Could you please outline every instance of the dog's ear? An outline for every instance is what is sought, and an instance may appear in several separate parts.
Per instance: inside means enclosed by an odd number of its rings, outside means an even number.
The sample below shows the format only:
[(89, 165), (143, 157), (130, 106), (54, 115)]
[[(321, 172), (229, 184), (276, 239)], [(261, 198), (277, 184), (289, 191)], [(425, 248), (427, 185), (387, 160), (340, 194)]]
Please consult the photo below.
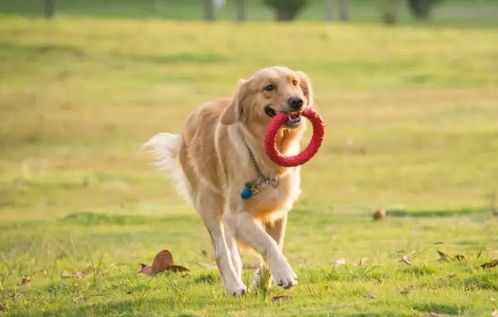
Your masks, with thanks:
[(247, 89), (246, 80), (240, 80), (237, 88), (233, 96), (230, 104), (225, 110), (222, 115), (221, 120), (221, 124), (228, 125), (233, 124), (242, 118), (244, 114), (244, 109), (243, 104), (246, 97)]
[(308, 75), (301, 71), (297, 71), (296, 74), (299, 79), (301, 89), (307, 99), (307, 105), (312, 106), (313, 106), (313, 93), (311, 83), (311, 81)]

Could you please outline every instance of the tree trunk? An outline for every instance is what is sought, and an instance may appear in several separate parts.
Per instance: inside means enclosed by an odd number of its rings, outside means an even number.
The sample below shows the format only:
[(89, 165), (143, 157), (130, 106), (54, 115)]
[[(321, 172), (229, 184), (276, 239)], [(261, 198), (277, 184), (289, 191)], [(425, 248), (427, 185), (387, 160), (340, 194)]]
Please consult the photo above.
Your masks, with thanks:
[(383, 20), (385, 24), (391, 25), (397, 23), (398, 9), (399, 1), (397, 0), (384, 0), (383, 16)]
[(237, 21), (245, 21), (246, 18), (245, 13), (245, 1), (243, 0), (237, 0), (236, 7), (236, 11)]
[(340, 20), (343, 21), (348, 21), (349, 19), (349, 0), (339, 0), (339, 10)]
[(325, 0), (324, 2), (325, 10), (325, 20), (328, 21), (332, 21), (333, 19), (333, 0)]
[(212, 0), (204, 0), (204, 17), (206, 21), (213, 21), (215, 20), (215, 16), (214, 1)]
[(46, 19), (50, 19), (53, 18), (54, 14), (54, 5), (53, 0), (44, 0), (43, 3), (43, 8), (44, 16)]

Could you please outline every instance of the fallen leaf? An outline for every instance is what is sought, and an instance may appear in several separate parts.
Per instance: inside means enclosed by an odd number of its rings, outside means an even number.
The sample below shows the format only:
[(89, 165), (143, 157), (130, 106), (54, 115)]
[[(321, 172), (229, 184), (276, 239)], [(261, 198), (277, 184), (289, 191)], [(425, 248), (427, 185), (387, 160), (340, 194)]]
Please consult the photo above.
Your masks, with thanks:
[(368, 258), (366, 257), (361, 257), (358, 264), (360, 266), (365, 266), (367, 264), (368, 260)]
[(285, 300), (290, 298), (289, 295), (278, 295), (273, 297), (272, 296), (272, 300), (273, 302)]
[(365, 296), (365, 298), (369, 299), (373, 299), (377, 297), (376, 296), (373, 292), (368, 292)]
[(465, 256), (463, 255), (455, 255), (453, 259), (456, 260), (461, 261), (465, 259)]
[(400, 290), (400, 294), (404, 295), (408, 295), (413, 289), (413, 286), (410, 286), (406, 287)]
[(492, 268), (498, 265), (498, 259), (495, 259), (491, 261), (483, 264), (482, 263), (481, 268)]
[(164, 271), (171, 267), (173, 264), (173, 258), (171, 253), (167, 250), (161, 250), (155, 257), (152, 264), (152, 274), (156, 274)]
[(338, 259), (334, 261), (334, 265), (337, 266), (342, 266), (346, 265), (346, 260), (343, 258), (339, 259)]
[(446, 275), (442, 278), (448, 280), (449, 280), (457, 276), (456, 275), (455, 273), (451, 273)]
[(61, 278), (67, 279), (65, 278), (70, 278), (72, 277), (72, 273), (64, 271), (62, 272), (61, 273)]
[(139, 273), (145, 274), (149, 276), (152, 276), (165, 271), (180, 272), (184, 272), (189, 270), (182, 266), (174, 265), (173, 258), (171, 252), (167, 250), (161, 250), (155, 257), (151, 266), (144, 264), (140, 264), (140, 269)]
[(26, 286), (28, 286), (31, 282), (31, 277), (28, 275), (24, 275), (21, 281), (21, 285)]
[(179, 265), (174, 265), (170, 266), (167, 270), (173, 272), (183, 272), (190, 271), (187, 268)]
[(411, 264), (411, 263), (407, 255), (403, 255), (402, 257), (401, 255), (400, 261), (410, 266)]
[(379, 209), (375, 211), (374, 211), (372, 215), (373, 221), (376, 221), (384, 219), (386, 217), (386, 213), (385, 209)]
[(445, 253), (439, 250), (436, 250), (440, 258), (439, 257), (439, 261), (448, 261), (448, 254)]

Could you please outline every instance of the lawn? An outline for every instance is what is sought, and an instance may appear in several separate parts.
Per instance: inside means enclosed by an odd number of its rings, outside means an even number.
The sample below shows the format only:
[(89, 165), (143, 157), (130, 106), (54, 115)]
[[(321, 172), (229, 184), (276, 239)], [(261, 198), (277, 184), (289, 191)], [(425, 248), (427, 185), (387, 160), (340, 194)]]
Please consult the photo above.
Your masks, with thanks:
[[(498, 268), (481, 268), (482, 264), (498, 258), (498, 191), (498, 34), (495, 28), (437, 28), (407, 25), (389, 29), (380, 25), (303, 22), (296, 24), (182, 22), (62, 16), (53, 21), (3, 15), (0, 26), (0, 315), (11, 316), (303, 316), (423, 316), (431, 312), (441, 315), (488, 316), (498, 307)], [(281, 64), (307, 72), (314, 81), (317, 108), (327, 123), (326, 142), (316, 158), (303, 167), (303, 195), (290, 216), (285, 252), (299, 276), (299, 286), (287, 291), (274, 287), (268, 292), (252, 292), (243, 298), (226, 298), (214, 263), (207, 232), (192, 208), (180, 201), (171, 186), (139, 150), (141, 144), (158, 131), (179, 131), (187, 114), (204, 100), (230, 94), (238, 81), (262, 66)], [(160, 249), (170, 249), (178, 263), (191, 269), (188, 274), (168, 273), (151, 278), (138, 273), (139, 263), (148, 263)], [(246, 253), (244, 280), (250, 285), (256, 258)], [(380, 207), (388, 210), (388, 218), (373, 223), (370, 213)]]

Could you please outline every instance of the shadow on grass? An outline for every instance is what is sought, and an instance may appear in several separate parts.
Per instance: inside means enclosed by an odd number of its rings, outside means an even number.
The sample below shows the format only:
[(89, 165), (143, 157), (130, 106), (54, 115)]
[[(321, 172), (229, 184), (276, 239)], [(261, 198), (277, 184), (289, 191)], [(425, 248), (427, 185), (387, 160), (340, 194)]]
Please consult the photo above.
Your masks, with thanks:
[[(171, 311), (175, 310), (174, 303), (170, 303), (167, 301), (160, 302), (157, 300), (130, 299), (128, 300), (113, 301), (105, 303), (100, 303), (78, 306), (69, 307), (47, 311), (33, 312), (23, 312), (19, 315), (30, 317), (53, 316), (133, 316), (156, 315), (162, 315), (171, 313)], [(193, 317), (198, 315), (186, 312), (180, 312), (172, 315), (176, 316)]]
[(462, 208), (464, 209), (446, 210), (419, 210), (409, 211), (401, 209), (397, 209), (387, 210), (387, 215), (391, 217), (412, 217), (416, 218), (437, 217), (458, 217), (465, 216), (480, 215), (490, 213), (489, 208)]

